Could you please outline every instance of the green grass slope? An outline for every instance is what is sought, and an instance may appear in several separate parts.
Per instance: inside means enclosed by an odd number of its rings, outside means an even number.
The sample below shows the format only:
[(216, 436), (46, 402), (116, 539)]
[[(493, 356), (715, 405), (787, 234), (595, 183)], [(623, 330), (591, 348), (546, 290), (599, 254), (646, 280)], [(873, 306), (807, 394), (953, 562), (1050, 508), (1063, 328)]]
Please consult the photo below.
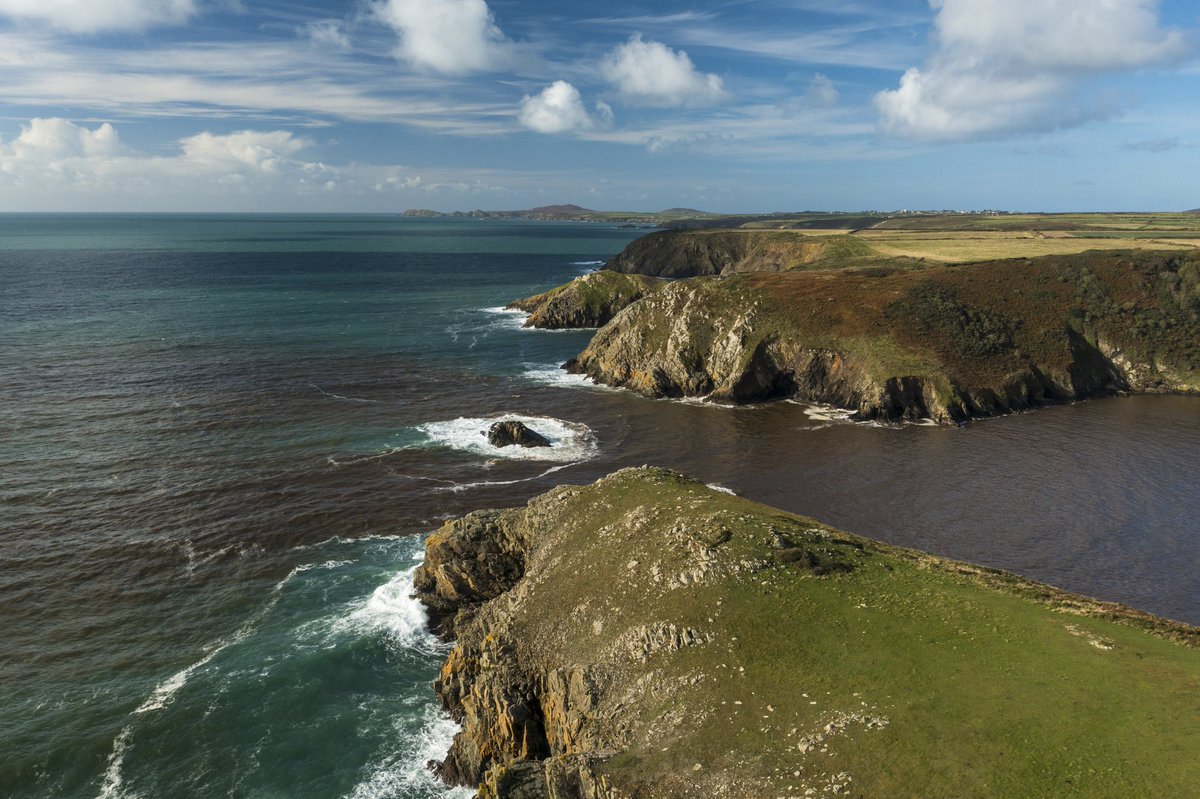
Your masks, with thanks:
[(906, 268), (921, 265), (917, 259), (881, 254), (862, 238), (845, 234), (811, 235), (793, 231), (767, 230), (669, 230), (649, 234), (632, 242), (605, 266), (606, 270), (674, 278), (733, 274), (754, 271), (778, 272), (807, 269), (830, 269), (887, 265), (893, 268)]
[(1200, 256), (1193, 252), (1103, 251), (1072, 255), (903, 270), (866, 270), (765, 272), (677, 282), (630, 309), (601, 330), (570, 368), (611, 385), (624, 386), (651, 396), (702, 396), (745, 403), (785, 396), (846, 407), (868, 418), (926, 418), (955, 422), (1056, 402), (1127, 391), (1200, 391)]
[[(1200, 631), (993, 571), (880, 544), (711, 489), (669, 471), (626, 469), (587, 487), (560, 487), (519, 509), (448, 523), (428, 544), (428, 562), (417, 584), (444, 614), (447, 596), (455, 596), (457, 645), (439, 681), (439, 692), (464, 726), (448, 761), (457, 782), (483, 786), (480, 795), (502, 797), (922, 797), (1110, 797), (1194, 795), (1200, 775)], [(486, 549), (509, 556), (508, 582), (479, 605), (479, 553)]]
[(634, 302), (659, 290), (665, 285), (665, 281), (642, 275), (629, 275), (608, 271), (601, 271), (584, 275), (544, 293), (515, 301), (506, 307), (530, 314), (524, 326), (547, 329), (586, 328), (598, 327), (608, 322), (619, 312)]

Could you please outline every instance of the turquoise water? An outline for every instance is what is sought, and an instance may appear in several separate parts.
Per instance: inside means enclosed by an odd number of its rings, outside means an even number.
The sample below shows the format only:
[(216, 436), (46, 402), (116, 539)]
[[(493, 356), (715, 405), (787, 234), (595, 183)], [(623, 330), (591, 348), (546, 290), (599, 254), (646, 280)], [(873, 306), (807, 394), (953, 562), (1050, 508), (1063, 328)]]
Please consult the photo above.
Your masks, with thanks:
[[(499, 306), (590, 271), (638, 233), (593, 224), (407, 220), (393, 217), (51, 216), (0, 215), (0, 797), (381, 797), (415, 799), (446, 794), (423, 767), (444, 752), (456, 727), (436, 707), (430, 685), (446, 649), (429, 636), (407, 586), (424, 538), (445, 519), (479, 508), (513, 506), (560, 482), (584, 483), (623, 466), (657, 463), (868, 536), (995, 566), (1188, 621), (1200, 623), (1200, 518), (1193, 512), (1200, 466), (1200, 399), (1148, 396), (1084, 403), (953, 429), (863, 427), (791, 402), (741, 410), (648, 400), (583, 384), (556, 368), (586, 345), (590, 332), (532, 332)], [(491, 449), (479, 433), (499, 418), (523, 418), (556, 442), (550, 451), (516, 453)]]
[[(447, 747), (455, 726), (438, 712), (429, 687), (443, 654), (407, 591), (423, 535), (455, 508), (429, 489), (479, 475), (481, 459), (453, 448), (421, 425), (453, 421), (467, 404), (497, 401), (574, 353), (587, 334), (540, 337), (519, 329), (520, 317), (496, 312), (494, 306), (580, 274), (623, 247), (632, 234), (599, 226), (414, 222), (383, 217), (0, 216), (0, 278), (3, 288), (0, 382), (4, 387), (0, 601), (0, 797), (81, 796), (428, 797), (444, 793), (424, 768)], [(379, 456), (406, 448), (416, 454), (411, 479)], [(512, 464), (535, 475), (557, 464)]]

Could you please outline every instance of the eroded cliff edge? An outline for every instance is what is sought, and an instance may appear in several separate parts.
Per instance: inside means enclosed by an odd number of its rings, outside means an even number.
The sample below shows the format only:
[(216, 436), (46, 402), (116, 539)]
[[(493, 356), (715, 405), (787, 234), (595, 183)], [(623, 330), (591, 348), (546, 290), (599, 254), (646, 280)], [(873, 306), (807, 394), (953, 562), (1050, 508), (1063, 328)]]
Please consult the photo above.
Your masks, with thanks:
[(529, 314), (524, 326), (545, 329), (571, 329), (599, 327), (607, 323), (619, 312), (643, 297), (653, 294), (666, 285), (666, 281), (642, 275), (601, 271), (582, 276), (541, 294), (512, 302), (507, 308), (524, 311)]
[(850, 409), (861, 419), (928, 419), (951, 424), (1052, 403), (1125, 392), (1200, 392), (1200, 254), (1113, 251), (910, 270), (833, 270), (748, 274), (678, 281), (618, 314), (567, 367), (603, 383), (658, 397), (704, 396), (739, 403), (788, 397)]
[[(840, 234), (824, 235), (807, 235), (796, 231), (750, 230), (670, 230), (652, 233), (634, 240), (605, 266), (606, 271), (671, 278), (725, 275), (748, 272), (769, 271), (773, 272), (814, 268), (839, 268), (872, 264), (881, 258), (868, 243), (854, 237)], [(896, 264), (911, 265), (910, 259), (891, 258)]]
[(1200, 631), (985, 569), (885, 546), (722, 493), (662, 469), (626, 469), (586, 487), (558, 487), (521, 508), (477, 513), (448, 523), (427, 543), (427, 559), (414, 578), (419, 596), (456, 644), (435, 685), (444, 705), (463, 726), (440, 772), (449, 783), (478, 787), (480, 797), (536, 799), (908, 795), (916, 785), (930, 795), (1019, 796), (1067, 793), (1081, 796), (1182, 795), (1200, 780), (1200, 741)]

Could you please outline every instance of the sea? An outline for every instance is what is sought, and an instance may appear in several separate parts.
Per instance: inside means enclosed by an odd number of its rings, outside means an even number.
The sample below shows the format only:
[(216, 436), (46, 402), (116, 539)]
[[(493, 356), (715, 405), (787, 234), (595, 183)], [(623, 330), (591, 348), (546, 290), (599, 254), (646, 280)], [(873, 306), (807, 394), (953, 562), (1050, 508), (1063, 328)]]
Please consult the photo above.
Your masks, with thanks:
[[(997, 567), (1184, 621), (1200, 624), (1200, 398), (1124, 397), (1060, 406), (955, 428), (855, 424), (837, 410), (785, 401), (747, 408), (646, 399), (568, 375), (558, 367), (587, 344), (591, 331), (529, 331), (504, 305), (595, 269), (643, 232), (590, 223), (408, 219), (397, 216), (3, 215), (0, 219), (0, 797), (205, 797), (407, 799), (471, 795), (444, 789), (425, 767), (444, 754), (457, 728), (436, 703), (430, 686), (449, 648), (430, 634), (409, 585), (426, 537), (447, 519), (481, 508), (515, 506), (560, 483), (586, 483), (621, 467), (651, 464), (678, 469), (709, 484), (877, 539)], [(555, 443), (549, 450), (494, 449), (482, 434), (495, 419), (521, 419)]]

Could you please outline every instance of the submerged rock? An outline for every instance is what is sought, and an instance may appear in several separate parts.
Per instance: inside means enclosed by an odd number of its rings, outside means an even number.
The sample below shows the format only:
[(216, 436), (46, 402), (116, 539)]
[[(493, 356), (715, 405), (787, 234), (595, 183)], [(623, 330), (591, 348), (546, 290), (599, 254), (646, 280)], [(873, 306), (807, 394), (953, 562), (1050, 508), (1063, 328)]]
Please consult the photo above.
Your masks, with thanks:
[(537, 447), (551, 447), (551, 442), (547, 438), (527, 427), (524, 423), (514, 420), (505, 420), (493, 424), (485, 435), (492, 446), (503, 447), (515, 445), (528, 448)]

